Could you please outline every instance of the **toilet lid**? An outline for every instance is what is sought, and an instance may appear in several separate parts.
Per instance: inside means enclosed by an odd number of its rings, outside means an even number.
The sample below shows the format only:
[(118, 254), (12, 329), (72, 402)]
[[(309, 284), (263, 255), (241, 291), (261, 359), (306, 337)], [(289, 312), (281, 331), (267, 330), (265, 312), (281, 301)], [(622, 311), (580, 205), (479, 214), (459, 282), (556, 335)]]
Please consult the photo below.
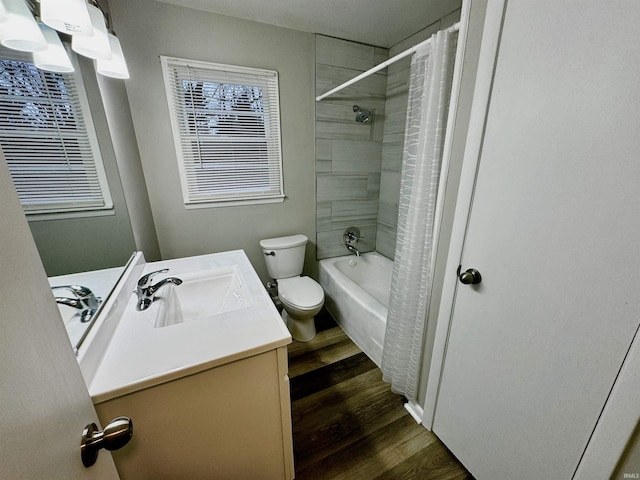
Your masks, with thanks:
[(324, 292), (322, 288), (319, 284), (309, 277), (295, 277), (278, 280), (278, 295), (284, 301), (302, 307), (313, 307), (321, 304), (324, 300)]

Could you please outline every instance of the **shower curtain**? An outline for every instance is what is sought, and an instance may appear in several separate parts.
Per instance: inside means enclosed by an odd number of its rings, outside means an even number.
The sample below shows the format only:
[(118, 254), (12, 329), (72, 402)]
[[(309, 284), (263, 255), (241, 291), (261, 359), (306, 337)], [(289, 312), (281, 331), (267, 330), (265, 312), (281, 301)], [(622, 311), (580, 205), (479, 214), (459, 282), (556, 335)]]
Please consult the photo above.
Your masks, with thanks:
[(411, 401), (416, 401), (422, 356), (426, 317), (429, 307), (429, 296), (434, 260), (434, 240), (433, 236), (436, 202), (452, 82), (456, 37), (454, 32), (440, 31), (432, 36), (430, 43), (417, 50), (412, 57), (409, 85), (409, 94), (402, 164), (396, 248), (393, 268), (391, 291), (381, 367), (384, 380), (391, 384), (392, 391), (402, 394)]

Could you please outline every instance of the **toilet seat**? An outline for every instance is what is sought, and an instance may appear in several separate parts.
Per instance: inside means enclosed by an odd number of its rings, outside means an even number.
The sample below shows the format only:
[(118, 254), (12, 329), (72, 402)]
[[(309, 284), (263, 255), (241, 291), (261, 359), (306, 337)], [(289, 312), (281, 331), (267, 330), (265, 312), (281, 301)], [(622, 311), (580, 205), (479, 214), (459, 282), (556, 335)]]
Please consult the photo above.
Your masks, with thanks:
[(292, 277), (278, 280), (278, 295), (280, 299), (285, 305), (289, 304), (299, 309), (312, 310), (321, 306), (324, 302), (324, 291), (319, 284), (309, 277)]

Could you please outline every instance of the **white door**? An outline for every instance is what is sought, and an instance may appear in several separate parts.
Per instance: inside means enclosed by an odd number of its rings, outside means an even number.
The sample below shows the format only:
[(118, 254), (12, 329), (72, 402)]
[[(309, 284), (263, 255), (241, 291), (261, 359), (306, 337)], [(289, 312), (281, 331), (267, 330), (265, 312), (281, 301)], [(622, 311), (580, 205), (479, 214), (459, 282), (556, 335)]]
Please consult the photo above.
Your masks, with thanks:
[(49, 289), (49, 285), (3, 158), (0, 154), (0, 252), (0, 348), (0, 479), (99, 479), (112, 480), (118, 478), (110, 453), (102, 450), (95, 465), (87, 469), (82, 464), (80, 456), (80, 440), (84, 426), (92, 422), (99, 423), (63, 325)]
[(571, 479), (574, 473), (640, 322), (640, 28), (640, 1), (535, 1), (507, 1), (497, 56), (471, 209), (460, 262), (463, 271), (475, 267), (483, 277), (477, 286), (458, 283), (433, 426), (435, 432), (478, 480), (512, 479)]

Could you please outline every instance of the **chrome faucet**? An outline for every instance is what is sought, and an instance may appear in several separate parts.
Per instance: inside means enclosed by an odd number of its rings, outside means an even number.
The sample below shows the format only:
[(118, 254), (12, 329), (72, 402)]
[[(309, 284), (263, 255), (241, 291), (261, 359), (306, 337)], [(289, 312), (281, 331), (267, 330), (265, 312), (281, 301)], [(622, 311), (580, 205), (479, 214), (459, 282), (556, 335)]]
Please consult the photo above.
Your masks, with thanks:
[(80, 319), (81, 323), (85, 323), (89, 322), (95, 313), (101, 301), (99, 298), (95, 297), (94, 293), (89, 288), (79, 285), (67, 285), (63, 286), (53, 286), (51, 290), (64, 289), (73, 293), (73, 297), (62, 297), (56, 296), (55, 299), (56, 303), (64, 305), (81, 310), (80, 315)]
[(354, 254), (358, 257), (360, 256), (360, 252), (357, 248), (356, 246), (349, 244), (345, 244), (346, 247), (349, 252)]
[(169, 272), (169, 269), (162, 269), (142, 276), (138, 281), (135, 293), (136, 293), (138, 298), (137, 308), (138, 312), (147, 309), (156, 298), (155, 295), (160, 288), (167, 284), (179, 285), (183, 282), (181, 279), (174, 277), (168, 277), (159, 281), (156, 285), (151, 285), (151, 280), (156, 274)]

